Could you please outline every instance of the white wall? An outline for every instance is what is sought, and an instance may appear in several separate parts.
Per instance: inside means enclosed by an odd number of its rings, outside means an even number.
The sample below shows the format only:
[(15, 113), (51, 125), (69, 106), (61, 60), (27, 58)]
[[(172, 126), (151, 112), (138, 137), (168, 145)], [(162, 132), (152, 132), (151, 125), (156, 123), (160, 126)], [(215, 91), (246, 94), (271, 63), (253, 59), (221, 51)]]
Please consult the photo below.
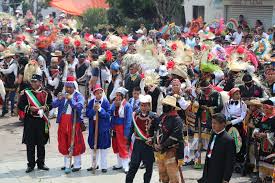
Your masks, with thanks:
[(204, 21), (206, 22), (210, 22), (214, 20), (215, 19), (219, 19), (224, 17), (224, 7), (222, 2), (219, 4), (214, 3), (217, 1), (213, 0), (184, 0), (183, 4), (181, 5), (184, 5), (185, 11), (186, 21), (191, 21), (193, 18), (193, 6), (204, 6), (205, 8), (205, 17)]

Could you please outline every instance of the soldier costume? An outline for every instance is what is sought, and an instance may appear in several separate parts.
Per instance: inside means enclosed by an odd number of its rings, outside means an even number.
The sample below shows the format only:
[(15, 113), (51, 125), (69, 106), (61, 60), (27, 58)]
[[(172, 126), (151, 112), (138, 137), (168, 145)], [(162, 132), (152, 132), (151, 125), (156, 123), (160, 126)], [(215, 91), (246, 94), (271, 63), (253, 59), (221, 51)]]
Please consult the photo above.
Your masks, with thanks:
[[(28, 167), (26, 173), (32, 172), (37, 162), (38, 169), (49, 170), (45, 165), (45, 145), (49, 138), (49, 122), (47, 116), (47, 114), (51, 108), (52, 96), (45, 90), (40, 87), (38, 90), (32, 89), (26, 89), (22, 91), (18, 105), (19, 109), (25, 112), (25, 115), (23, 119), (24, 123), (23, 142), (27, 147), (27, 151)], [(31, 81), (34, 82), (42, 82), (42, 76), (34, 74)], [(37, 148), (37, 159), (35, 162), (35, 145)]]
[(178, 115), (176, 110), (180, 109), (176, 105), (176, 97), (168, 96), (162, 100), (163, 108), (163, 113), (164, 113), (161, 117), (161, 122), (160, 120), (159, 128), (156, 133), (156, 138), (154, 142), (154, 147), (156, 151), (155, 155), (156, 161), (158, 165), (159, 171), (159, 181), (165, 183), (179, 183), (180, 178), (179, 177), (179, 167), (183, 165), (184, 152), (183, 133), (183, 124), (180, 117)]
[[(110, 126), (110, 106), (109, 102), (106, 97), (102, 96), (100, 100), (97, 100), (96, 97), (90, 101), (87, 107), (86, 111), (86, 115), (89, 119), (89, 131), (88, 144), (93, 151), (95, 142), (94, 140), (95, 134), (96, 110), (94, 109), (95, 105), (100, 105), (100, 107), (98, 111), (98, 134), (97, 149), (100, 151), (97, 151), (96, 158), (97, 162), (99, 159), (99, 153), (100, 155), (100, 168), (104, 174), (105, 173), (107, 172), (107, 159), (108, 147), (109, 149), (111, 145)], [(93, 92), (94, 96), (96, 91), (101, 90), (103, 93), (103, 89), (98, 85), (97, 84)], [(94, 170), (93, 169), (93, 167), (88, 169), (88, 171)], [(92, 158), (93, 156), (94, 150), (93, 152), (92, 150)]]
[(265, 115), (262, 119), (260, 123), (256, 127), (253, 132), (252, 137), (256, 139), (260, 144), (259, 151), (259, 159), (260, 157), (259, 165), (259, 169), (260, 177), (263, 178), (272, 177), (273, 173), (274, 166), (275, 160), (274, 152), (275, 142), (275, 124), (274, 101), (270, 100), (267, 100), (263, 102), (263, 107)]
[[(141, 161), (145, 164), (146, 171), (144, 174), (144, 183), (149, 183), (151, 179), (153, 169), (154, 155), (153, 149), (152, 146), (152, 141), (154, 134), (154, 130), (157, 128), (158, 124), (158, 119), (155, 114), (155, 113), (149, 111), (145, 113), (143, 113), (141, 109), (133, 113), (133, 121), (130, 134), (129, 135), (128, 140), (130, 144), (132, 136), (133, 132), (135, 136), (135, 141), (133, 146), (133, 150), (131, 158), (130, 167), (129, 171), (126, 177), (126, 183), (132, 183), (136, 173), (138, 171)], [(140, 99), (139, 99), (141, 104), (147, 104), (151, 105), (152, 99), (150, 95), (140, 95)]]

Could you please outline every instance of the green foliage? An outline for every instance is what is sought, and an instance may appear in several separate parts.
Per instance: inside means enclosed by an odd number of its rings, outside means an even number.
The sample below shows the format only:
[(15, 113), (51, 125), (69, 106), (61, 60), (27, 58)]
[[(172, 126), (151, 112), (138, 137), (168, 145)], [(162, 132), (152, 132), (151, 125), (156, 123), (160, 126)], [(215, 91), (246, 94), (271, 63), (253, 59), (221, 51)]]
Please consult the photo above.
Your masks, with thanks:
[(9, 0), (10, 8), (12, 8), (14, 12), (14, 14), (17, 8), (24, 0)]
[(31, 9), (31, 5), (27, 2), (25, 1), (22, 3), (22, 7), (23, 15), (25, 15), (28, 9), (29, 11)]
[(100, 8), (96, 9), (88, 9), (83, 15), (83, 26), (86, 27), (90, 28), (90, 30), (94, 31), (98, 31), (97, 28), (98, 25), (102, 24), (106, 24), (108, 23), (107, 16), (107, 10)]
[(107, 0), (107, 2), (113, 7), (108, 10), (108, 21), (115, 26), (120, 26), (127, 25), (128, 27), (132, 27), (135, 25), (139, 25), (141, 22), (146, 24), (146, 21), (150, 22), (153, 18), (157, 17), (156, 9), (152, 0)]
[(116, 27), (123, 24), (123, 20), (122, 16), (123, 17), (119, 11), (119, 10), (113, 7), (109, 9), (107, 13), (107, 17), (109, 22), (110, 23)]

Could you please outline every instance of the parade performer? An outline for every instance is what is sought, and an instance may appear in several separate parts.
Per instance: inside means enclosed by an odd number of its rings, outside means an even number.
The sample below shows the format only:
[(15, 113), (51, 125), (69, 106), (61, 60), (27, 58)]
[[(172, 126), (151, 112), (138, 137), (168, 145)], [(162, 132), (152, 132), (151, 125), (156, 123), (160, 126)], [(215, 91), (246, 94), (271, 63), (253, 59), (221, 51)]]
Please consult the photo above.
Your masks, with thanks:
[(268, 97), (268, 96), (265, 91), (262, 87), (257, 85), (250, 74), (249, 75), (248, 73), (243, 76), (242, 80), (244, 83), (244, 85), (239, 86), (240, 90), (241, 96), (243, 99), (244, 100), (249, 100), (254, 98), (258, 98), (262, 101), (266, 100)]
[[(107, 173), (107, 157), (108, 147), (109, 149), (111, 145), (110, 128), (110, 105), (108, 100), (103, 95), (103, 89), (99, 86), (101, 85), (96, 85), (96, 86), (93, 91), (95, 98), (90, 101), (87, 107), (86, 111), (86, 115), (89, 119), (89, 134), (88, 141), (89, 145), (92, 150), (92, 159), (94, 155), (95, 157), (96, 155), (96, 166), (98, 163), (97, 164), (98, 159), (100, 153), (100, 167), (99, 167), (103, 173)], [(96, 145), (97, 145), (95, 148), (95, 134), (96, 134), (95, 130), (96, 116), (98, 112), (98, 129), (97, 136), (98, 134), (98, 139)], [(96, 167), (90, 167), (92, 168), (90, 168), (86, 170), (91, 171)]]
[[(216, 113), (220, 112), (223, 108), (223, 104), (221, 94), (214, 90), (212, 88), (209, 82), (207, 81), (202, 81), (200, 84), (200, 89), (198, 89), (198, 98), (199, 108), (197, 114), (197, 123), (201, 123), (202, 130), (205, 134), (210, 134), (209, 133), (211, 129), (211, 120), (212, 120), (211, 116)], [(204, 147), (207, 147), (208, 142), (204, 142)], [(202, 138), (207, 141), (209, 140), (206, 135), (206, 138)], [(198, 126), (198, 124), (195, 125)]]
[(8, 112), (8, 106), (7, 106), (9, 101), (11, 102), (11, 106), (10, 111), (11, 109), (11, 115), (14, 115), (14, 107), (15, 103), (16, 87), (17, 89), (15, 82), (18, 72), (17, 62), (13, 59), (14, 54), (12, 53), (8, 50), (7, 50), (3, 53), (4, 65), (1, 69), (0, 67), (0, 74), (1, 72), (4, 76), (4, 84), (6, 93), (4, 103), (3, 101), (2, 117), (6, 115)]
[(140, 95), (139, 100), (140, 98), (140, 109), (133, 113), (133, 121), (130, 134), (128, 140), (130, 144), (132, 137), (133, 132), (135, 136), (135, 141), (133, 146), (133, 150), (131, 158), (130, 167), (129, 171), (126, 177), (126, 183), (132, 183), (135, 176), (139, 168), (141, 161), (145, 164), (146, 171), (144, 174), (144, 183), (149, 183), (151, 179), (153, 168), (154, 156), (153, 147), (152, 149), (154, 132), (158, 126), (158, 119), (155, 113), (151, 112), (151, 105), (152, 99), (150, 95)]
[[(81, 93), (77, 91), (76, 92), (75, 79), (73, 76), (69, 76), (65, 84), (65, 89), (66, 95), (64, 96), (60, 93), (57, 99), (53, 101), (52, 107), (58, 107), (58, 111), (57, 122), (59, 124), (58, 129), (58, 147), (59, 151), (64, 157), (64, 167), (60, 168), (67, 173), (79, 171), (81, 168), (81, 156), (85, 151), (85, 143), (84, 141), (81, 127), (83, 122), (82, 114), (82, 110), (84, 105), (84, 99)], [(75, 128), (74, 141), (73, 152), (72, 156), (74, 157), (73, 169), (71, 169), (70, 164), (69, 150), (72, 139), (72, 133), (73, 123), (77, 123), (76, 124)], [(74, 122), (74, 114), (76, 114), (76, 121)]]
[(211, 135), (210, 141), (208, 145), (207, 152), (205, 160), (205, 164), (202, 178), (198, 180), (198, 183), (228, 183), (231, 178), (235, 161), (235, 146), (233, 138), (228, 135), (225, 131), (226, 121), (224, 114), (218, 113), (212, 116), (212, 126), (213, 132)]
[[(31, 80), (31, 89), (26, 89), (22, 91), (18, 105), (18, 108), (22, 111), (24, 111), (24, 115), (23, 119), (24, 123), (23, 142), (27, 148), (27, 152), (28, 168), (26, 169), (26, 173), (32, 172), (34, 169), (36, 163), (39, 169), (44, 170), (49, 170), (49, 168), (45, 166), (45, 145), (49, 138), (49, 127), (50, 125), (47, 116), (48, 113), (51, 108), (52, 99), (51, 94), (46, 91), (47, 90), (42, 89), (42, 76), (34, 74)], [(37, 159), (35, 162), (35, 147), (37, 147)]]
[(245, 173), (249, 173), (252, 172), (252, 175), (255, 181), (259, 179), (258, 174), (259, 176), (259, 168), (258, 164), (259, 160), (258, 155), (258, 143), (255, 138), (252, 138), (252, 134), (255, 128), (258, 127), (264, 115), (262, 109), (262, 104), (260, 100), (254, 99), (249, 101), (248, 106), (247, 114), (245, 120), (245, 122), (247, 126), (247, 137), (246, 142), (247, 141), (246, 145), (247, 145), (246, 149), (248, 150), (245, 163), (244, 168), (246, 168)]
[[(242, 162), (244, 161), (244, 157), (247, 152), (246, 151), (246, 133), (245, 131), (243, 122), (246, 116), (247, 110), (247, 106), (241, 98), (240, 93), (240, 89), (238, 88), (234, 88), (229, 91), (230, 100), (226, 103), (225, 104), (224, 109), (224, 113), (226, 117), (227, 121), (227, 125), (226, 129), (229, 133), (234, 138), (236, 147), (237, 154), (236, 161), (238, 162)], [(241, 139), (237, 139), (237, 137), (233, 132), (232, 134), (230, 128), (234, 127), (237, 129)]]
[(163, 114), (160, 121), (159, 128), (156, 132), (156, 138), (154, 142), (154, 148), (156, 152), (155, 155), (156, 161), (158, 165), (159, 171), (159, 178), (160, 182), (169, 183), (167, 182), (174, 183), (180, 183), (180, 176), (182, 179), (182, 173), (180, 168), (184, 163), (183, 159), (184, 155), (183, 148), (184, 150), (183, 137), (183, 124), (180, 117), (178, 116), (177, 111), (179, 109), (176, 104), (176, 98), (172, 96), (168, 96), (162, 100), (163, 110)]
[(122, 87), (119, 87), (116, 92), (116, 97), (111, 107), (111, 127), (113, 132), (112, 133), (112, 145), (113, 151), (117, 156), (117, 165), (113, 166), (113, 170), (118, 170), (123, 168), (123, 169), (126, 174), (129, 170), (129, 158), (127, 146), (127, 140), (129, 135), (131, 123), (132, 121), (132, 108), (125, 98), (125, 97), (127, 93), (129, 91)]
[(132, 96), (132, 92), (134, 88), (140, 86), (141, 78), (139, 72), (138, 74), (139, 66), (137, 63), (134, 63), (129, 66), (129, 73), (130, 74), (126, 75), (125, 80), (125, 86), (128, 91), (130, 92), (128, 94), (130, 99)]
[(260, 159), (259, 166), (259, 170), (260, 176), (261, 178), (267, 180), (271, 178), (269, 177), (272, 177), (275, 160), (274, 153), (275, 136), (274, 138), (275, 130), (275, 122), (274, 101), (273, 101), (269, 99), (263, 102), (262, 101), (263, 107), (264, 115), (261, 121), (258, 126), (254, 130), (252, 136), (253, 137), (260, 143), (259, 152)]

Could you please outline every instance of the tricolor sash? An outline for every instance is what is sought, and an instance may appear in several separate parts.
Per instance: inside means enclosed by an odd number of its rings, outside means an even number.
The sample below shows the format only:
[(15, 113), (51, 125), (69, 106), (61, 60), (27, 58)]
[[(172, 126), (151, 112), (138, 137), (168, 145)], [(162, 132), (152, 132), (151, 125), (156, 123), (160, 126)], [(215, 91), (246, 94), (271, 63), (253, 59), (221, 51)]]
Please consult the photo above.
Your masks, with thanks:
[[(32, 106), (34, 106), (37, 108), (43, 107), (42, 106), (38, 100), (33, 94), (31, 91), (32, 90), (25, 90), (25, 92), (27, 96), (28, 100)], [(48, 118), (44, 112), (43, 113), (43, 117), (42, 117), (45, 121), (45, 132), (48, 133), (49, 131), (50, 123), (48, 119)]]
[(145, 141), (149, 140), (148, 139), (144, 133), (140, 130), (135, 120), (135, 114), (136, 114), (134, 111), (132, 118), (133, 116), (133, 122), (135, 131), (140, 138)]

